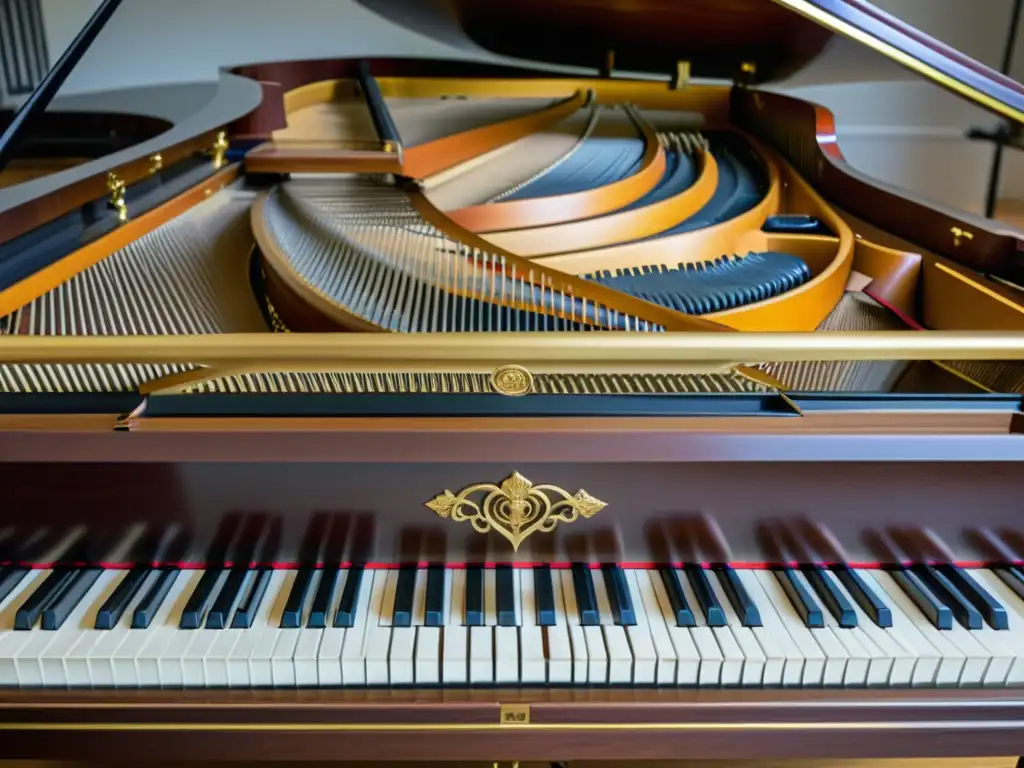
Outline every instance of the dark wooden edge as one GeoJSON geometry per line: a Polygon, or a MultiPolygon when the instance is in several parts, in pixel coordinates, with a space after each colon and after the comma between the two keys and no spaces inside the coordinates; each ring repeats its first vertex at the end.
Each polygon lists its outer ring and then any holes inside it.
{"type": "Polygon", "coordinates": [[[980,102],[978,98],[959,89],[956,85],[962,85],[1009,108],[1019,115],[1024,114],[1024,86],[1007,76],[996,71],[927,35],[863,0],[807,0],[810,4],[878,40],[882,41],[919,62],[924,63],[955,83],[936,81],[942,86],[971,100],[989,111],[996,111],[992,107],[980,102]]]}
{"type": "Polygon", "coordinates": [[[1010,414],[867,414],[858,412],[793,418],[750,417],[606,418],[447,418],[443,417],[349,418],[136,418],[123,423],[123,431],[94,431],[76,427],[37,429],[38,418],[29,414],[0,417],[0,462],[340,462],[477,463],[522,461],[616,463],[651,462],[804,462],[917,461],[1024,462],[1024,442],[1009,432],[1010,414]]]}
{"type": "Polygon", "coordinates": [[[858,691],[715,691],[632,689],[343,690],[298,691],[22,692],[0,693],[0,731],[6,758],[78,758],[89,749],[102,749],[106,759],[321,759],[339,749],[350,759],[489,760],[668,759],[685,753],[689,759],[952,757],[1002,756],[1019,752],[1024,729],[1024,698],[1020,690],[858,691]],[[502,725],[502,707],[529,708],[529,724],[502,725]]]}
{"type": "Polygon", "coordinates": [[[785,95],[738,88],[733,90],[731,116],[737,125],[769,144],[787,159],[827,199],[849,213],[923,248],[978,271],[997,275],[1018,283],[1024,282],[1024,240],[1007,231],[998,221],[988,221],[982,226],[978,220],[968,221],[943,212],[925,202],[913,198],[911,194],[888,190],[856,175],[846,162],[838,144],[833,113],[821,106],[785,95]],[[956,240],[952,232],[954,227],[973,233],[973,239],[956,240]]]}
{"type": "MultiPolygon", "coordinates": [[[[0,243],[7,242],[84,205],[109,195],[108,186],[108,173],[114,173],[128,185],[147,178],[151,173],[152,159],[144,157],[66,186],[52,193],[26,202],[16,207],[0,212],[0,243]]],[[[197,153],[212,149],[218,130],[211,130],[160,151],[164,166],[169,166],[197,153]]]]}

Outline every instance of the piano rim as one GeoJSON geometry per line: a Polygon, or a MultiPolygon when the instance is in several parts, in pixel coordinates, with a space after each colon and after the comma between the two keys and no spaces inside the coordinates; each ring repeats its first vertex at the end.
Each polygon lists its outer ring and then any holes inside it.
{"type": "Polygon", "coordinates": [[[798,689],[750,690],[637,688],[605,689],[573,688],[527,689],[494,687],[474,689],[188,690],[94,692],[90,691],[0,691],[0,729],[10,758],[80,756],[84,749],[100,748],[111,758],[143,748],[166,759],[226,756],[322,760],[324,749],[338,746],[355,760],[426,759],[544,760],[677,757],[682,748],[690,758],[969,757],[1017,755],[1024,733],[1024,696],[1019,689],[860,690],[798,689]],[[503,712],[523,713],[528,706],[528,724],[502,725],[503,712]]]}

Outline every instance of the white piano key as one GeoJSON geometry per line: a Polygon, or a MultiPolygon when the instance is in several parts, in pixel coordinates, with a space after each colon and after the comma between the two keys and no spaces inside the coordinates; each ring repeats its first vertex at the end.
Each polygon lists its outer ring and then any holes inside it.
{"type": "MultiPolygon", "coordinates": [[[[520,633],[519,626],[504,627],[496,626],[494,630],[494,674],[496,683],[520,683],[520,633]]],[[[513,568],[511,573],[517,625],[522,625],[522,609],[521,598],[519,594],[521,586],[520,569],[513,568]]],[[[495,580],[495,598],[496,596],[496,578],[495,580]]]]}
{"type": "Polygon", "coordinates": [[[676,671],[677,661],[676,654],[664,622],[661,617],[661,611],[656,594],[648,576],[648,571],[639,569],[631,569],[626,572],[631,591],[638,625],[642,625],[646,633],[645,637],[649,647],[641,642],[634,642],[634,658],[646,657],[650,653],[655,660],[653,684],[667,685],[676,683],[676,671]],[[639,645],[643,650],[637,651],[639,645]]]}
{"type": "Polygon", "coordinates": [[[633,659],[633,683],[639,685],[651,685],[657,682],[658,659],[652,639],[647,617],[645,613],[642,597],[630,570],[624,569],[624,579],[633,607],[636,625],[624,627],[633,659]]]}
{"type": "MultiPolygon", "coordinates": [[[[839,578],[834,581],[839,590],[850,602],[857,617],[857,628],[848,631],[855,633],[861,645],[869,656],[866,685],[873,686],[909,685],[913,672],[914,659],[899,643],[895,641],[890,633],[873,622],[839,578]]],[[[878,592],[872,590],[878,598],[882,599],[878,592]]],[[[871,589],[870,583],[866,589],[871,589]]]]}
{"type": "Polygon", "coordinates": [[[638,573],[639,580],[646,576],[656,597],[660,615],[674,649],[677,661],[676,674],[676,685],[695,686],[700,683],[702,661],[700,653],[689,627],[680,627],[677,623],[661,573],[656,570],[638,573]]]}
{"type": "MultiPolygon", "coordinates": [[[[117,687],[152,687],[160,685],[154,658],[149,666],[142,664],[140,669],[140,659],[153,634],[161,627],[165,627],[174,605],[186,587],[187,575],[178,571],[169,590],[151,622],[149,630],[136,630],[130,628],[133,620],[134,604],[126,611],[118,628],[126,633],[123,641],[118,644],[111,657],[114,681],[117,687]]],[[[87,655],[85,659],[77,660],[71,659],[69,663],[82,663],[82,675],[89,676],[87,655]]],[[[139,600],[145,594],[151,585],[151,580],[147,579],[140,590],[139,600]]],[[[84,645],[83,650],[88,654],[91,648],[84,645]]],[[[77,657],[77,648],[72,651],[73,656],[77,657]]]]}
{"type": "MultiPolygon", "coordinates": [[[[208,688],[224,688],[233,685],[230,673],[231,661],[234,656],[234,652],[242,637],[249,630],[229,628],[215,630],[216,637],[205,656],[203,662],[208,688]]],[[[244,666],[246,680],[248,676],[248,667],[247,662],[244,666]]]]}
{"type": "Polygon", "coordinates": [[[202,576],[202,570],[182,572],[161,605],[161,609],[147,630],[136,630],[148,636],[148,641],[140,651],[137,662],[140,685],[147,687],[180,687],[182,683],[180,657],[193,630],[179,630],[179,623],[188,600],[202,576]]]}
{"type": "Polygon", "coordinates": [[[561,585],[561,589],[573,663],[572,668],[573,675],[572,682],[577,685],[585,684],[589,682],[599,682],[598,680],[590,681],[589,676],[590,669],[587,639],[580,622],[578,606],[576,599],[571,569],[561,569],[558,574],[561,585]]]}
{"type": "Polygon", "coordinates": [[[484,625],[488,627],[493,627],[497,625],[497,608],[496,571],[492,568],[485,568],[483,581],[484,595],[484,625]]]}
{"type": "MultiPolygon", "coordinates": [[[[840,686],[844,685],[847,666],[850,660],[850,653],[844,644],[837,639],[828,623],[828,610],[820,601],[816,593],[802,573],[793,570],[793,578],[800,582],[806,594],[810,595],[818,604],[823,614],[825,626],[821,627],[808,628],[810,635],[825,655],[825,660],[822,683],[825,686],[840,686]]],[[[771,573],[771,577],[779,584],[778,577],[775,573],[771,573]]],[[[866,659],[863,660],[863,667],[866,675],[866,659]]],[[[854,672],[858,671],[856,664],[854,672]]]]}
{"type": "MultiPolygon", "coordinates": [[[[773,614],[782,625],[803,658],[800,685],[805,687],[822,686],[824,679],[826,656],[790,602],[788,596],[779,583],[774,573],[769,570],[745,570],[737,571],[754,600],[765,609],[764,613],[773,614]]],[[[787,656],[787,678],[792,659],[787,656]]]]}
{"type": "Polygon", "coordinates": [[[627,684],[632,682],[632,671],[633,663],[632,652],[624,628],[615,624],[604,574],[600,569],[591,571],[600,621],[600,628],[608,658],[608,682],[612,684],[627,684]]]}
{"type": "Polygon", "coordinates": [[[959,684],[966,662],[966,655],[945,637],[943,632],[936,629],[889,574],[881,570],[861,571],[865,578],[869,577],[877,583],[892,611],[894,628],[898,629],[902,640],[914,645],[920,655],[915,671],[914,685],[955,686],[959,684]],[[929,661],[935,658],[935,668],[933,673],[929,661]]]}
{"type": "Polygon", "coordinates": [[[1000,633],[1006,636],[1005,642],[1013,657],[1012,662],[1005,678],[1005,685],[1016,685],[1024,682],[1024,601],[994,573],[986,570],[974,569],[968,571],[991,595],[1003,605],[1006,610],[1008,622],[1008,629],[1000,633]]]}
{"type": "MultiPolygon", "coordinates": [[[[64,687],[64,670],[60,657],[50,657],[45,666],[45,679],[43,661],[50,647],[56,643],[60,646],[57,651],[66,652],[68,640],[84,629],[83,621],[92,606],[92,600],[100,593],[95,582],[88,592],[74,607],[59,630],[50,631],[35,629],[26,632],[30,639],[17,651],[14,660],[19,686],[34,688],[52,684],[64,687]]],[[[92,617],[95,621],[95,610],[92,617]]]]}
{"type": "Polygon", "coordinates": [[[386,685],[389,681],[389,658],[391,642],[391,618],[393,614],[394,590],[394,579],[397,575],[396,570],[380,571],[380,588],[378,588],[378,579],[374,578],[374,589],[368,617],[363,649],[365,661],[367,685],[386,685]],[[384,623],[384,613],[388,614],[387,623],[384,623]],[[387,604],[390,597],[391,606],[387,604]]]}
{"type": "Polygon", "coordinates": [[[425,568],[418,568],[415,576],[412,617],[412,625],[420,627],[425,626],[426,620],[426,587],[428,570],[425,568]]]}
{"type": "Polygon", "coordinates": [[[442,682],[446,684],[468,684],[468,628],[465,624],[465,597],[466,571],[462,569],[448,571],[446,575],[446,591],[449,597],[446,602],[445,623],[442,631],[443,639],[442,682]]]}
{"type": "Polygon", "coordinates": [[[995,630],[988,623],[983,621],[981,628],[977,630],[968,630],[958,624],[959,631],[954,636],[957,643],[966,653],[966,649],[960,642],[965,635],[978,647],[971,652],[988,659],[981,681],[981,685],[998,687],[1005,686],[1011,667],[1014,663],[1015,655],[1007,642],[1009,633],[1004,630],[995,630]]]}
{"type": "MultiPolygon", "coordinates": [[[[134,656],[126,663],[118,663],[120,649],[132,638],[131,626],[135,608],[146,592],[153,577],[145,579],[115,626],[108,630],[95,630],[95,619],[101,607],[129,572],[121,571],[118,577],[108,582],[106,590],[97,599],[85,623],[89,624],[88,629],[79,633],[77,641],[64,655],[63,664],[68,685],[73,687],[80,686],[131,688],[139,686],[134,656]]],[[[132,648],[135,654],[141,643],[132,648]]]]}
{"type": "MultiPolygon", "coordinates": [[[[344,592],[350,571],[346,569],[340,569],[333,601],[329,607],[326,623],[317,652],[316,662],[318,683],[322,687],[342,686],[342,663],[341,659],[347,628],[333,626],[341,596],[344,592]]],[[[363,580],[367,579],[364,572],[363,580]]]]}
{"type": "Polygon", "coordinates": [[[545,658],[543,634],[537,622],[536,594],[534,580],[534,573],[532,568],[517,569],[518,582],[516,607],[520,625],[519,630],[520,682],[524,684],[544,684],[547,680],[547,663],[545,658]]]}
{"type": "Polygon", "coordinates": [[[804,657],[800,649],[771,605],[767,604],[767,598],[751,571],[744,569],[736,569],[737,576],[758,608],[763,626],[750,628],[766,655],[765,685],[800,686],[803,679],[804,657]],[[771,661],[776,658],[781,658],[781,670],[776,671],[775,665],[771,661]]]}
{"type": "Polygon", "coordinates": [[[415,668],[415,681],[417,685],[438,685],[441,681],[441,667],[440,650],[441,628],[421,626],[417,630],[415,668]]]}
{"type": "MultiPolygon", "coordinates": [[[[813,629],[811,634],[818,638],[818,633],[828,632],[830,636],[837,642],[846,658],[846,662],[843,670],[840,684],[849,687],[861,687],[866,684],[870,660],[871,656],[861,643],[856,635],[856,630],[849,628],[841,628],[832,613],[819,598],[819,604],[822,610],[824,629],[813,629]]],[[[810,585],[804,576],[800,574],[806,586],[811,589],[810,585]]],[[[812,592],[817,599],[817,592],[812,592]]],[[[823,648],[827,647],[819,641],[823,648]]],[[[828,664],[825,671],[828,672],[828,664]]]]}
{"type": "Polygon", "coordinates": [[[262,599],[253,617],[251,626],[247,629],[222,631],[236,631],[241,633],[227,661],[228,687],[268,686],[272,680],[272,673],[268,670],[263,670],[266,674],[253,679],[253,668],[250,662],[251,658],[261,643],[264,633],[276,631],[280,626],[271,626],[271,617],[284,583],[291,572],[283,570],[273,570],[270,576],[262,599]],[[254,679],[258,679],[260,683],[254,683],[254,679]]]}
{"type": "Polygon", "coordinates": [[[51,571],[47,569],[29,572],[11,592],[0,605],[0,686],[17,686],[18,680],[13,656],[27,640],[32,631],[15,631],[14,626],[16,612],[30,595],[42,584],[51,571]]]}
{"type": "Polygon", "coordinates": [[[687,602],[691,607],[697,625],[689,630],[701,659],[699,678],[699,685],[713,687],[721,685],[738,685],[742,676],[742,658],[734,643],[726,646],[730,656],[726,657],[712,629],[708,626],[704,615],[688,577],[683,569],[676,569],[687,602]]]}
{"type": "Polygon", "coordinates": [[[297,635],[292,655],[292,664],[294,684],[298,687],[315,687],[320,685],[319,674],[319,653],[321,644],[327,629],[307,627],[304,619],[303,626],[298,630],[289,630],[297,635]]]}
{"type": "Polygon", "coordinates": [[[358,598],[356,602],[356,614],[353,618],[353,627],[347,629],[341,654],[342,686],[364,685],[367,679],[366,662],[366,651],[370,636],[371,616],[376,617],[372,604],[376,599],[378,612],[387,572],[377,570],[365,569],[361,578],[358,598]]]}
{"type": "Polygon", "coordinates": [[[416,659],[415,650],[417,632],[418,628],[414,626],[404,627],[394,627],[390,627],[390,647],[388,653],[388,678],[387,682],[391,685],[412,685],[415,681],[415,663],[416,659]]]}
{"type": "Polygon", "coordinates": [[[376,623],[380,626],[388,627],[392,626],[394,611],[395,600],[397,591],[398,569],[387,569],[384,575],[384,590],[380,606],[377,613],[376,623]]]}
{"type": "Polygon", "coordinates": [[[206,679],[204,659],[211,649],[216,639],[219,630],[199,628],[191,631],[188,644],[181,657],[183,686],[189,688],[199,688],[206,687],[206,679]]]}
{"type": "MultiPolygon", "coordinates": [[[[297,686],[296,652],[304,635],[309,639],[304,649],[303,674],[306,679],[312,678],[315,684],[316,676],[316,668],[315,661],[317,648],[322,630],[307,627],[313,600],[324,572],[318,568],[313,574],[302,606],[299,613],[299,628],[280,628],[273,649],[271,659],[271,671],[274,688],[292,688],[297,686]]],[[[282,605],[282,617],[284,609],[282,605]]]]}
{"type": "Polygon", "coordinates": [[[708,573],[708,579],[726,617],[727,626],[714,629],[720,645],[724,647],[723,636],[728,632],[743,658],[741,683],[745,686],[780,685],[783,667],[783,660],[780,653],[770,660],[751,628],[744,627],[722,584],[716,573],[708,573]]]}
{"type": "Polygon", "coordinates": [[[277,585],[271,583],[263,599],[269,603],[269,610],[264,621],[259,621],[262,617],[258,615],[249,631],[255,633],[256,641],[249,655],[248,661],[250,684],[254,687],[273,687],[275,683],[275,649],[281,633],[295,630],[282,630],[281,625],[288,598],[291,592],[298,573],[295,569],[280,571],[282,578],[277,585]]]}
{"type": "Polygon", "coordinates": [[[573,682],[573,669],[574,663],[562,587],[561,571],[552,569],[551,573],[555,620],[555,625],[542,628],[546,640],[547,682],[557,684],[565,684],[573,682]]]}
{"type": "Polygon", "coordinates": [[[494,682],[494,666],[493,651],[494,635],[493,628],[489,626],[473,626],[469,628],[469,684],[488,684],[494,682]]]}

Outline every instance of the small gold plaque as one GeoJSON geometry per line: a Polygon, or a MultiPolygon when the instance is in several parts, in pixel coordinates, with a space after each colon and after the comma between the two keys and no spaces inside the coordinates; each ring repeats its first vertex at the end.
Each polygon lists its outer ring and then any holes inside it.
{"type": "Polygon", "coordinates": [[[511,705],[500,705],[500,726],[511,726],[526,725],[530,724],[530,706],[525,704],[515,704],[511,705]]]}

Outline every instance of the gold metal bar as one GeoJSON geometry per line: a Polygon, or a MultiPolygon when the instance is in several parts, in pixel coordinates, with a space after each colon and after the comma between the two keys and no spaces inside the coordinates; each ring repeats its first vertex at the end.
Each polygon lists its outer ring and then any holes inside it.
{"type": "Polygon", "coordinates": [[[547,371],[639,369],[667,370],[707,364],[722,365],[803,360],[1024,360],[1024,332],[906,332],[731,333],[525,333],[279,334],[217,334],[194,336],[126,336],[116,337],[0,336],[0,363],[50,364],[101,363],[178,364],[233,367],[293,368],[323,363],[354,370],[371,368],[455,370],[488,370],[500,365],[517,364],[535,373],[547,371]]]}

